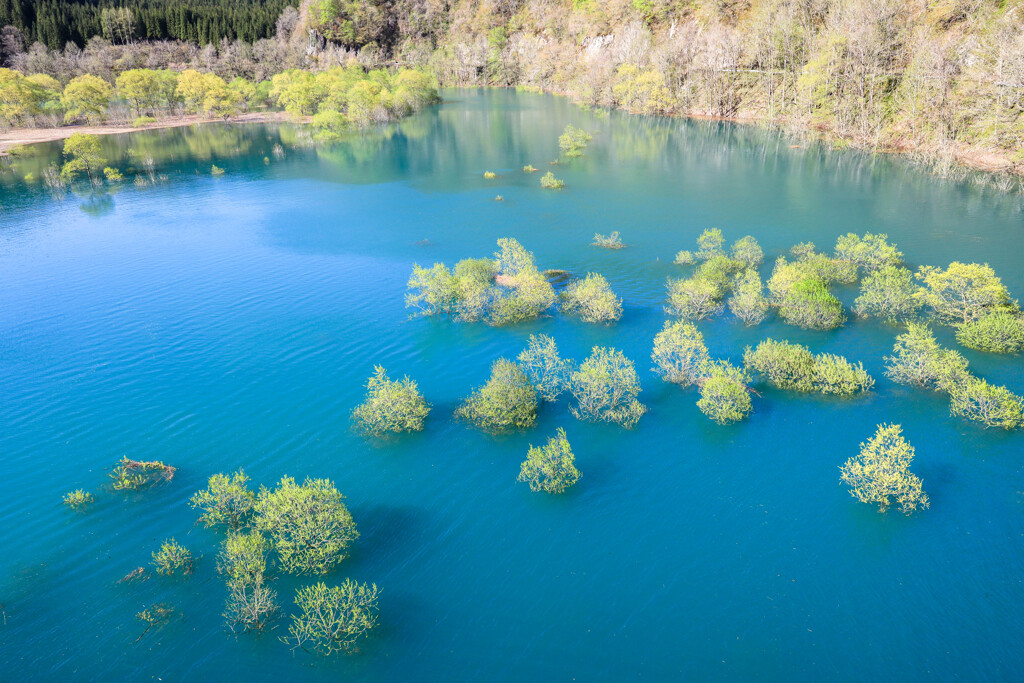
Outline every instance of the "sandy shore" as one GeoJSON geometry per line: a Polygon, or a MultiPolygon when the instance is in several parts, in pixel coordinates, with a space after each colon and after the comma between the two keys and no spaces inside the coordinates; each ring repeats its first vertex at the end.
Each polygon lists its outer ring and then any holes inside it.
{"type": "MultiPolygon", "coordinates": [[[[75,133],[85,133],[95,135],[106,135],[128,133],[146,130],[173,128],[205,123],[223,122],[223,119],[212,119],[197,115],[183,116],[161,119],[152,124],[141,127],[134,127],[130,125],[66,126],[51,128],[17,128],[0,132],[0,155],[6,154],[8,149],[13,146],[62,140],[75,133]]],[[[253,112],[234,116],[226,121],[230,123],[279,122],[290,120],[287,112],[253,112]]]]}

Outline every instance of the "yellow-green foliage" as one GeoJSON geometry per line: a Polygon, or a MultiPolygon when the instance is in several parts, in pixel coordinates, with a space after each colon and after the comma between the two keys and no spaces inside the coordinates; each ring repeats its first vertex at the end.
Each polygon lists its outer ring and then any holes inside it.
{"type": "Polygon", "coordinates": [[[874,234],[869,232],[861,236],[851,233],[838,237],[835,247],[836,258],[849,261],[868,271],[875,271],[887,266],[900,266],[903,261],[903,254],[895,246],[888,243],[888,236],[884,234],[874,234]]]}
{"type": "Polygon", "coordinates": [[[708,350],[704,342],[703,336],[693,323],[681,321],[668,321],[655,337],[652,355],[656,373],[661,375],[664,380],[686,387],[696,382],[707,374],[707,368],[710,361],[708,350]]]}
{"type": "Polygon", "coordinates": [[[595,346],[591,354],[570,377],[570,390],[576,403],[569,408],[577,419],[612,422],[631,429],[646,411],[646,407],[636,399],[641,390],[639,380],[633,363],[615,348],[595,346]]]}
{"type": "Polygon", "coordinates": [[[103,174],[108,183],[116,183],[123,182],[124,177],[119,170],[111,167],[103,167],[103,174]]]}
{"type": "Polygon", "coordinates": [[[109,474],[112,481],[112,489],[117,490],[140,490],[158,483],[169,481],[173,478],[176,469],[159,461],[135,461],[124,456],[109,474]]]}
{"type": "Polygon", "coordinates": [[[329,479],[306,479],[302,485],[296,484],[294,479],[286,476],[281,479],[276,489],[270,490],[261,486],[254,508],[253,528],[269,537],[281,570],[298,574],[323,574],[330,571],[347,556],[347,547],[359,537],[355,523],[344,502],[344,497],[329,479]]]}
{"type": "Polygon", "coordinates": [[[97,180],[98,176],[107,161],[101,155],[101,146],[98,136],[84,133],[73,133],[64,141],[63,153],[66,160],[61,169],[60,175],[63,180],[70,181],[84,173],[90,181],[97,180]]]}
{"type": "Polygon", "coordinates": [[[1024,317],[1018,311],[1000,310],[959,326],[956,336],[958,342],[967,348],[996,353],[1015,353],[1024,349],[1024,317]]]}
{"type": "Polygon", "coordinates": [[[266,539],[261,533],[254,531],[244,533],[234,532],[229,534],[222,545],[222,549],[218,557],[217,570],[230,581],[240,581],[254,583],[263,581],[270,547],[266,539]]]}
{"type": "Polygon", "coordinates": [[[540,183],[542,188],[547,189],[563,189],[565,186],[565,182],[555,177],[551,171],[550,171],[540,178],[540,183]]]}
{"type": "Polygon", "coordinates": [[[733,295],[728,299],[729,310],[748,326],[757,325],[767,317],[770,305],[763,293],[764,288],[760,277],[754,269],[748,269],[737,275],[732,284],[733,295]]]}
{"type": "Polygon", "coordinates": [[[759,373],[769,384],[778,388],[806,392],[816,392],[847,396],[859,392],[869,391],[874,385],[874,380],[864,369],[861,363],[851,364],[844,357],[830,354],[813,355],[806,347],[784,341],[777,341],[769,338],[763,341],[754,349],[747,347],[744,354],[744,364],[748,371],[759,373]]]}
{"type": "Polygon", "coordinates": [[[916,275],[926,288],[917,294],[923,304],[928,307],[938,321],[947,324],[962,324],[976,320],[989,313],[1010,308],[1010,301],[1008,292],[991,267],[986,264],[952,262],[946,270],[930,266],[921,267],[916,275]]]}
{"type": "Polygon", "coordinates": [[[489,171],[485,171],[483,175],[484,179],[495,179],[497,176],[497,174],[493,172],[489,171]]]}
{"type": "Polygon", "coordinates": [[[829,292],[824,282],[816,278],[797,281],[788,289],[779,306],[779,315],[789,323],[805,328],[820,330],[829,330],[840,326],[847,320],[841,302],[829,292]]]}
{"type": "Polygon", "coordinates": [[[683,279],[669,279],[667,284],[668,292],[668,302],[665,308],[667,313],[688,319],[700,320],[719,313],[723,310],[720,290],[716,285],[703,278],[694,277],[683,279]]]}
{"type": "Polygon", "coordinates": [[[79,510],[83,509],[94,502],[95,498],[92,493],[87,492],[81,489],[76,490],[66,493],[63,498],[63,504],[75,510],[79,510]]]}
{"type": "Polygon", "coordinates": [[[921,480],[908,470],[915,455],[914,448],[903,438],[901,425],[879,425],[874,436],[866,443],[861,444],[861,451],[859,455],[849,459],[841,468],[841,480],[850,487],[852,496],[864,503],[878,504],[880,512],[885,512],[890,506],[897,505],[904,513],[909,514],[918,509],[927,509],[929,505],[928,496],[923,492],[921,480]]]}
{"type": "Polygon", "coordinates": [[[533,166],[528,164],[523,167],[523,172],[528,173],[532,173],[538,171],[538,169],[537,168],[533,166]]]}
{"type": "Polygon", "coordinates": [[[214,177],[224,175],[225,171],[224,169],[215,165],[212,165],[211,169],[211,173],[214,177]]]}
{"type": "Polygon", "coordinates": [[[187,575],[192,573],[194,560],[191,551],[180,545],[173,537],[164,541],[158,551],[152,553],[153,559],[152,563],[155,567],[155,571],[161,575],[172,575],[180,572],[187,575]]]}
{"type": "Polygon", "coordinates": [[[105,119],[108,106],[113,95],[113,88],[105,80],[91,74],[85,74],[71,79],[65,87],[60,98],[61,104],[66,111],[64,116],[66,123],[84,119],[91,123],[99,122],[105,119]]]}
{"type": "Polygon", "coordinates": [[[396,433],[422,430],[424,421],[431,408],[418,390],[417,383],[407,376],[400,380],[390,380],[384,368],[380,366],[375,366],[373,375],[369,377],[366,384],[367,392],[365,401],[353,410],[352,421],[355,429],[365,435],[378,436],[389,433],[396,433]]]}
{"type": "Polygon", "coordinates": [[[972,376],[961,382],[953,384],[949,387],[950,407],[950,414],[983,423],[986,427],[998,427],[1006,429],[1017,429],[1024,425],[1024,399],[1004,387],[989,385],[986,380],[972,376]]]}
{"type": "Polygon", "coordinates": [[[735,367],[726,361],[713,361],[707,365],[706,376],[700,380],[700,398],[697,403],[698,408],[710,419],[721,425],[730,424],[746,418],[753,410],[750,394],[746,387],[750,379],[743,370],[735,367]]]}
{"type": "Polygon", "coordinates": [[[577,157],[582,155],[583,151],[591,140],[592,135],[581,129],[575,127],[570,124],[566,126],[565,130],[558,140],[560,150],[568,157],[577,157]]]}
{"type": "Polygon", "coordinates": [[[893,322],[907,320],[916,316],[921,306],[918,294],[919,288],[914,284],[911,271],[905,267],[894,265],[885,265],[867,274],[862,281],[860,294],[856,300],[853,309],[861,317],[877,317],[893,322]]]}
{"type": "Polygon", "coordinates": [[[347,578],[340,586],[330,587],[321,582],[297,589],[295,603],[301,612],[294,616],[285,642],[318,655],[327,656],[337,653],[348,653],[354,651],[359,638],[376,627],[379,617],[378,597],[379,591],[375,584],[358,583],[347,578]]]}
{"type": "Polygon", "coordinates": [[[618,105],[632,112],[644,114],[666,114],[672,109],[673,101],[670,92],[665,83],[665,76],[655,69],[641,70],[634,65],[625,64],[620,66],[616,72],[612,88],[612,95],[618,105]]]}
{"type": "Polygon", "coordinates": [[[696,263],[696,257],[691,251],[685,250],[681,250],[675,255],[673,263],[677,265],[692,265],[696,263]]]}
{"type": "Polygon", "coordinates": [[[492,364],[490,377],[486,384],[476,389],[456,410],[456,417],[463,419],[477,427],[486,431],[495,432],[532,427],[535,423],[538,404],[538,396],[537,391],[527,375],[519,366],[501,357],[492,364]]]}
{"type": "Polygon", "coordinates": [[[613,231],[611,234],[607,235],[595,233],[592,245],[604,248],[613,249],[620,249],[625,247],[621,240],[620,235],[618,231],[613,231]]]}
{"type": "Polygon", "coordinates": [[[547,335],[531,335],[529,338],[527,348],[522,351],[517,358],[520,367],[526,374],[540,396],[546,401],[555,401],[568,387],[569,379],[573,369],[573,362],[560,357],[554,338],[547,335]]]}
{"type": "Polygon", "coordinates": [[[255,494],[248,486],[249,478],[242,469],[230,475],[220,473],[212,475],[209,479],[207,488],[197,492],[190,500],[191,508],[204,510],[198,520],[207,527],[224,525],[233,530],[237,530],[246,524],[251,513],[255,502],[255,494]]]}
{"type": "Polygon", "coordinates": [[[562,493],[577,482],[581,475],[575,465],[574,456],[564,430],[559,428],[556,436],[551,438],[545,446],[541,447],[530,446],[526,460],[522,463],[518,481],[528,482],[531,490],[552,493],[562,493]]]}
{"type": "Polygon", "coordinates": [[[698,250],[696,254],[697,259],[702,260],[707,260],[715,256],[719,256],[723,255],[724,236],[719,228],[712,228],[704,231],[697,237],[698,250]]]}
{"type": "Polygon", "coordinates": [[[585,279],[572,282],[561,294],[561,308],[564,313],[578,315],[584,322],[613,322],[619,320],[622,315],[622,300],[616,296],[603,276],[595,273],[588,273],[585,279]]]}
{"type": "Polygon", "coordinates": [[[734,242],[731,248],[731,258],[742,263],[749,268],[756,268],[762,264],[764,255],[763,251],[755,238],[751,236],[747,235],[734,242]]]}

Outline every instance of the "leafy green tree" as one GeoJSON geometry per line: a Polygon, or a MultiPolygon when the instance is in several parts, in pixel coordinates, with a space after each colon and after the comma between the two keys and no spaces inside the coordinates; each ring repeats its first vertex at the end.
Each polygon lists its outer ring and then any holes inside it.
{"type": "Polygon", "coordinates": [[[570,390],[576,402],[570,409],[577,419],[613,422],[632,429],[647,409],[636,399],[641,389],[639,379],[633,363],[619,351],[613,348],[594,346],[591,354],[570,377],[570,390]]]}
{"type": "Polygon", "coordinates": [[[879,425],[874,436],[866,443],[861,444],[860,454],[848,460],[841,468],[841,480],[850,487],[852,496],[864,503],[878,504],[880,512],[885,512],[891,505],[898,505],[906,515],[918,509],[927,509],[929,505],[928,496],[923,492],[921,480],[908,470],[915,455],[915,449],[903,438],[901,425],[879,425]]]}
{"type": "Polygon", "coordinates": [[[74,133],[65,140],[63,151],[66,160],[61,169],[61,176],[67,183],[84,172],[91,182],[96,182],[102,169],[106,163],[106,159],[101,156],[102,152],[98,136],[82,133],[74,133]]]}
{"type": "Polygon", "coordinates": [[[131,69],[120,73],[115,82],[118,94],[130,104],[139,117],[147,112],[151,113],[161,105],[165,92],[158,72],[150,69],[131,69]]]}
{"type": "Polygon", "coordinates": [[[673,263],[676,265],[694,265],[696,262],[696,258],[692,251],[682,250],[677,252],[674,258],[673,263]]]}
{"type": "Polygon", "coordinates": [[[522,463],[518,481],[528,482],[532,491],[544,491],[550,493],[562,493],[576,483],[581,475],[575,464],[574,456],[564,430],[559,428],[556,436],[551,438],[544,447],[530,447],[526,460],[522,463]]]}
{"type": "Polygon", "coordinates": [[[1000,427],[1006,429],[1017,429],[1024,425],[1024,399],[1003,387],[990,385],[986,380],[971,376],[964,381],[949,384],[948,388],[950,399],[950,414],[983,423],[986,427],[1000,427]]]}
{"type": "Polygon", "coordinates": [[[220,473],[212,475],[209,479],[207,488],[195,493],[190,500],[191,508],[204,510],[198,521],[209,527],[223,525],[232,530],[236,530],[246,525],[255,503],[255,493],[248,487],[249,479],[242,469],[230,475],[220,473]]]}
{"type": "Polygon", "coordinates": [[[876,271],[884,267],[899,267],[903,262],[903,254],[895,246],[888,243],[888,236],[884,234],[874,234],[869,232],[861,236],[851,233],[838,237],[835,247],[835,254],[838,259],[849,261],[868,271],[876,271]]]}
{"type": "Polygon", "coordinates": [[[123,457],[109,474],[113,490],[127,490],[138,491],[160,483],[171,481],[177,469],[158,461],[138,461],[123,457]]]}
{"type": "Polygon", "coordinates": [[[152,553],[156,573],[163,575],[171,575],[180,572],[186,575],[193,573],[194,558],[190,551],[176,542],[173,537],[164,541],[157,552],[152,553]]]}
{"type": "Polygon", "coordinates": [[[876,317],[895,322],[908,320],[916,316],[921,306],[918,296],[919,289],[913,282],[913,277],[910,270],[901,266],[891,265],[883,265],[868,273],[862,280],[860,294],[856,300],[853,309],[861,317],[876,317]]]}
{"type": "Polygon", "coordinates": [[[956,335],[957,341],[966,348],[996,353],[1015,353],[1024,349],[1024,317],[1018,311],[999,310],[959,326],[956,335]]]}
{"type": "Polygon", "coordinates": [[[564,313],[578,315],[584,322],[612,322],[621,319],[622,313],[622,300],[615,295],[605,278],[601,274],[588,273],[585,279],[572,282],[561,294],[561,308],[564,313]]]}
{"type": "Polygon", "coordinates": [[[281,479],[276,489],[271,490],[261,487],[254,509],[253,528],[268,536],[277,555],[279,566],[286,572],[301,574],[324,574],[332,569],[347,556],[346,551],[349,545],[359,537],[354,521],[343,501],[344,497],[329,479],[306,479],[302,485],[297,485],[294,479],[286,476],[281,479]]]}
{"type": "Polygon", "coordinates": [[[874,380],[864,369],[861,363],[853,364],[841,356],[826,354],[815,356],[804,346],[766,338],[755,349],[747,348],[744,355],[744,363],[748,371],[759,373],[769,384],[781,389],[848,396],[858,392],[868,391],[874,387],[874,380]]]}
{"type": "Polygon", "coordinates": [[[228,586],[229,594],[225,609],[224,616],[229,626],[233,631],[239,628],[243,631],[261,631],[276,617],[280,610],[276,592],[262,581],[229,581],[228,586]]]}
{"type": "Polygon", "coordinates": [[[626,245],[622,242],[619,231],[612,231],[610,234],[606,235],[599,233],[595,233],[591,245],[608,249],[623,249],[626,245]]]}
{"type": "Polygon", "coordinates": [[[685,387],[695,383],[707,374],[707,369],[710,362],[709,354],[702,335],[693,323],[681,321],[668,321],[654,339],[652,358],[655,364],[654,371],[666,381],[678,384],[685,387]]]}
{"type": "Polygon", "coordinates": [[[711,256],[698,266],[694,273],[695,278],[704,280],[714,285],[719,297],[727,293],[731,288],[734,277],[747,268],[742,261],[734,260],[722,254],[717,254],[711,256]]]}
{"type": "Polygon", "coordinates": [[[930,309],[938,321],[947,324],[962,324],[976,320],[986,314],[1011,307],[1009,295],[1006,289],[991,267],[974,263],[968,264],[953,261],[946,270],[926,265],[919,269],[917,278],[923,282],[925,289],[918,294],[922,303],[930,309]]]}
{"type": "Polygon", "coordinates": [[[93,123],[102,121],[106,116],[107,109],[113,93],[111,85],[99,77],[89,74],[85,74],[71,79],[65,87],[61,97],[61,103],[65,110],[65,122],[72,122],[83,119],[93,123]]]}
{"type": "Polygon", "coordinates": [[[870,391],[874,385],[874,380],[863,367],[863,363],[852,364],[844,357],[831,354],[820,354],[815,356],[813,380],[814,389],[821,393],[848,396],[858,392],[870,391]]]}
{"type": "Polygon", "coordinates": [[[938,344],[927,324],[909,323],[906,332],[898,336],[891,356],[886,357],[886,376],[894,382],[944,390],[953,384],[964,382],[969,375],[967,361],[957,352],[944,349],[938,344]]]}
{"type": "Polygon", "coordinates": [[[734,242],[731,248],[731,258],[744,264],[749,268],[756,268],[760,266],[763,261],[764,255],[762,249],[754,237],[747,235],[734,242]]]}
{"type": "Polygon", "coordinates": [[[845,322],[846,318],[841,302],[829,292],[824,282],[815,278],[799,281],[791,286],[779,306],[779,315],[790,324],[817,330],[829,330],[840,326],[845,322]]]}
{"type": "Polygon", "coordinates": [[[569,379],[573,370],[573,363],[569,360],[560,358],[555,340],[547,335],[534,335],[530,334],[527,348],[522,351],[517,358],[520,367],[526,374],[540,396],[546,401],[555,401],[568,387],[569,379]]]}
{"type": "Polygon", "coordinates": [[[566,126],[565,130],[558,140],[560,150],[568,157],[577,157],[582,155],[583,151],[592,139],[592,135],[581,129],[575,127],[570,124],[566,126]]]}
{"type": "Polygon", "coordinates": [[[435,263],[431,268],[425,269],[414,263],[413,272],[406,287],[410,290],[406,295],[405,300],[406,307],[418,309],[417,315],[431,316],[441,314],[451,314],[456,308],[461,297],[461,290],[459,281],[443,263],[435,263]]]}
{"type": "Polygon", "coordinates": [[[713,228],[703,231],[697,238],[698,249],[696,253],[696,258],[700,260],[707,260],[715,256],[724,255],[723,247],[724,243],[724,236],[719,228],[713,228]]]}
{"type": "Polygon", "coordinates": [[[494,255],[497,271],[507,278],[515,278],[524,272],[537,269],[533,253],[528,251],[515,238],[501,238],[496,241],[499,249],[494,255]]]}
{"type": "Polygon", "coordinates": [[[538,404],[538,394],[529,377],[519,366],[501,357],[491,365],[491,375],[487,383],[475,390],[459,407],[456,412],[456,417],[466,420],[475,426],[486,431],[495,432],[532,427],[535,423],[538,404]]]}
{"type": "Polygon", "coordinates": [[[379,617],[378,597],[379,593],[377,586],[346,579],[342,585],[330,587],[321,582],[297,589],[295,602],[301,612],[293,617],[293,622],[289,629],[289,637],[282,639],[295,647],[323,656],[339,653],[353,652],[359,639],[376,627],[379,617]]]}
{"type": "Polygon", "coordinates": [[[77,511],[84,509],[95,501],[94,495],[81,489],[77,489],[64,495],[63,500],[63,504],[77,511]]]}
{"type": "Polygon", "coordinates": [[[749,269],[736,276],[732,286],[733,293],[727,302],[731,312],[748,326],[757,325],[767,317],[771,305],[763,293],[764,288],[760,277],[754,269],[749,269]]]}
{"type": "Polygon", "coordinates": [[[703,278],[669,279],[667,284],[668,290],[668,303],[664,309],[667,313],[691,320],[701,320],[720,313],[723,309],[720,290],[716,285],[703,278]]]}
{"type": "Polygon", "coordinates": [[[227,578],[229,582],[257,583],[263,581],[266,570],[268,556],[270,549],[267,540],[262,533],[255,531],[247,532],[231,532],[225,540],[219,553],[217,567],[219,572],[227,578]]]}
{"type": "Polygon", "coordinates": [[[407,376],[400,380],[389,380],[385,368],[375,365],[374,372],[366,382],[367,393],[365,401],[354,409],[351,419],[356,430],[367,436],[379,436],[390,433],[418,431],[423,430],[423,422],[430,410],[430,406],[418,390],[417,383],[407,376]]]}
{"type": "Polygon", "coordinates": [[[541,187],[545,189],[564,189],[565,185],[564,181],[555,177],[551,171],[548,171],[545,175],[541,177],[540,182],[541,187]]]}
{"type": "Polygon", "coordinates": [[[706,376],[699,380],[700,398],[697,403],[698,408],[709,418],[720,425],[730,424],[746,418],[753,410],[751,398],[747,386],[750,380],[748,375],[742,370],[725,361],[708,363],[706,376]]]}

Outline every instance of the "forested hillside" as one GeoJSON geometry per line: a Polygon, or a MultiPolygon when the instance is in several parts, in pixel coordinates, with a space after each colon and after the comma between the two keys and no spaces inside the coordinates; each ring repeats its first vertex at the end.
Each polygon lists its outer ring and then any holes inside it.
{"type": "Polygon", "coordinates": [[[250,42],[273,35],[277,18],[285,7],[297,5],[296,0],[0,0],[0,26],[11,25],[22,30],[30,42],[39,42],[51,48],[63,48],[68,41],[83,47],[89,38],[100,35],[115,42],[147,40],[175,39],[202,44],[219,42],[221,38],[238,39],[250,42]]]}

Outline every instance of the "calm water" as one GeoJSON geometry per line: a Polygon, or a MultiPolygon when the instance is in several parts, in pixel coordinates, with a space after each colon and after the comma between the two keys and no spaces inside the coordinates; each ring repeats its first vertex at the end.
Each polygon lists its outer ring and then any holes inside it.
{"type": "MultiPolygon", "coordinates": [[[[949,417],[943,398],[894,385],[881,375],[897,329],[873,322],[852,322],[836,333],[805,332],[771,321],[751,330],[726,317],[701,324],[711,352],[738,362],[744,346],[775,335],[862,361],[878,380],[876,392],[850,401],[764,390],[749,421],[719,428],[698,413],[695,392],[664,384],[649,371],[651,339],[666,318],[661,307],[673,256],[707,227],[719,226],[730,241],[749,232],[766,248],[767,264],[799,240],[830,248],[840,232],[886,231],[914,266],[970,259],[990,263],[1016,296],[1024,295],[1023,199],[929,177],[900,160],[807,147],[752,129],[722,124],[595,116],[556,98],[498,91],[451,91],[438,109],[332,149],[312,149],[291,127],[215,126],[106,139],[108,154],[125,170],[152,154],[167,182],[101,196],[69,195],[62,203],[13,181],[42,163],[31,159],[0,178],[0,549],[0,680],[16,680],[499,680],[1024,680],[1024,434],[989,431],[949,417]],[[197,527],[187,501],[212,473],[240,468],[268,486],[284,475],[330,477],[346,495],[362,536],[330,582],[349,576],[381,586],[382,626],[357,656],[319,661],[280,642],[287,620],[269,634],[231,636],[220,618],[226,591],[214,568],[219,535],[197,527]],[[556,317],[506,330],[407,317],[402,296],[411,265],[489,255],[503,236],[514,236],[535,253],[540,267],[602,272],[625,301],[625,317],[609,328],[556,317]],[[634,431],[575,421],[563,403],[544,407],[535,430],[494,438],[450,420],[457,401],[485,379],[492,359],[518,354],[530,332],[553,334],[564,354],[581,360],[595,344],[617,346],[638,363],[649,412],[634,431]],[[839,483],[839,467],[883,420],[902,423],[932,508],[909,518],[856,503],[839,483]],[[364,379],[377,363],[417,379],[434,408],[424,431],[380,448],[348,432],[348,412],[360,401],[364,379]],[[584,478],[561,498],[535,494],[514,480],[529,444],[537,444],[564,426],[584,478]],[[180,468],[172,484],[133,497],[102,490],[109,467],[122,455],[164,460],[180,468]],[[192,578],[117,585],[170,535],[203,555],[192,578]],[[569,187],[548,193],[519,169],[529,162],[546,172],[562,128],[570,122],[596,132],[585,157],[554,169],[569,187]],[[144,637],[134,613],[155,601],[177,604],[182,616],[144,637]],[[62,508],[61,494],[78,487],[97,491],[98,503],[84,516],[62,508]],[[588,246],[594,232],[620,231],[629,249],[606,251],[588,246]]],[[[977,373],[1024,392],[1022,359],[966,352],[977,373]]],[[[282,577],[275,584],[287,609],[300,579],[282,577]]],[[[855,287],[838,291],[850,303],[855,287]]]]}

